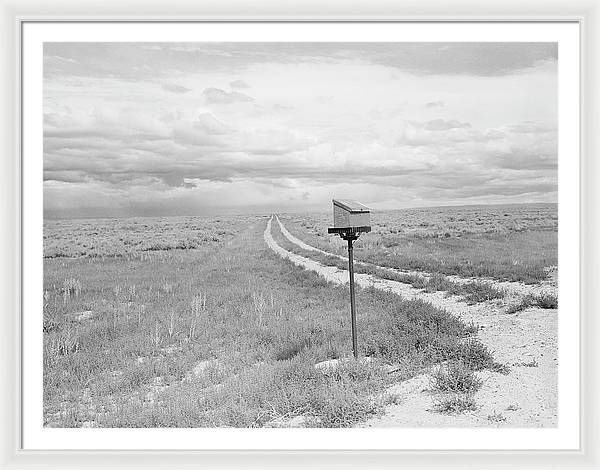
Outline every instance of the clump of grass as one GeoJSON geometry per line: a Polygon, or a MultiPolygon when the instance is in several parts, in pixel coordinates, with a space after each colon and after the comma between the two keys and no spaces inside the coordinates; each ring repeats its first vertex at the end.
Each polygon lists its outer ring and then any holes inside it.
{"type": "Polygon", "coordinates": [[[556,295],[545,293],[537,295],[527,294],[519,303],[509,306],[505,313],[512,314],[517,313],[531,307],[536,307],[544,309],[558,309],[558,299],[556,295]]]}
{"type": "Polygon", "coordinates": [[[288,333],[288,337],[279,337],[275,339],[276,343],[273,353],[274,358],[278,361],[283,361],[291,359],[300,354],[303,350],[314,347],[325,346],[327,350],[335,349],[330,345],[331,341],[327,340],[325,333],[322,329],[313,326],[307,329],[301,329],[293,333],[288,333]]]}
{"type": "Polygon", "coordinates": [[[412,283],[413,287],[418,288],[424,288],[426,292],[431,292],[442,291],[452,295],[462,296],[467,303],[472,304],[503,298],[506,295],[505,291],[497,288],[488,283],[475,281],[465,283],[461,283],[450,280],[445,276],[436,272],[427,278],[422,278],[416,282],[412,283]]]}
{"type": "Polygon", "coordinates": [[[107,380],[99,381],[94,386],[95,393],[104,394],[108,393],[125,392],[131,393],[145,383],[149,383],[154,378],[156,373],[152,364],[143,366],[131,367],[125,370],[122,375],[115,380],[107,380]]]}
{"type": "Polygon", "coordinates": [[[522,366],[527,367],[538,367],[539,365],[539,364],[535,358],[532,358],[529,362],[525,362],[521,363],[522,366]]]}
{"type": "Polygon", "coordinates": [[[536,297],[536,305],[543,309],[558,309],[558,299],[556,295],[544,293],[536,297]]]}
{"type": "Polygon", "coordinates": [[[396,405],[402,403],[402,396],[399,394],[392,393],[385,396],[384,401],[384,405],[396,405]]]}
{"type": "Polygon", "coordinates": [[[80,350],[80,343],[78,339],[74,334],[71,329],[64,330],[64,332],[53,337],[50,343],[49,353],[53,356],[64,356],[75,353],[80,350]]]}
{"type": "Polygon", "coordinates": [[[506,313],[509,314],[514,314],[519,312],[529,307],[531,305],[524,304],[523,302],[519,302],[521,303],[511,305],[506,309],[506,313]]]}
{"type": "Polygon", "coordinates": [[[453,293],[460,289],[456,283],[452,282],[442,275],[437,273],[430,275],[426,280],[424,287],[425,291],[428,292],[445,291],[453,293]]]}
{"type": "Polygon", "coordinates": [[[494,360],[492,354],[486,346],[476,339],[469,339],[459,343],[453,347],[448,349],[446,359],[458,361],[462,362],[468,369],[476,371],[487,369],[506,375],[510,370],[506,365],[501,364],[494,360]]]}
{"type": "Polygon", "coordinates": [[[469,394],[448,394],[434,399],[434,410],[441,413],[448,414],[457,414],[469,411],[473,411],[477,410],[477,406],[473,396],[469,394]]]}
{"type": "Polygon", "coordinates": [[[78,296],[82,289],[81,283],[78,279],[72,278],[63,280],[63,294],[67,297],[74,296],[78,296]]]}
{"type": "Polygon", "coordinates": [[[387,279],[411,285],[416,288],[425,288],[428,283],[427,277],[421,275],[404,273],[378,267],[373,267],[369,270],[366,266],[369,265],[362,265],[359,271],[374,275],[383,279],[387,279]]]}
{"type": "Polygon", "coordinates": [[[345,359],[336,367],[328,370],[323,374],[330,380],[342,383],[350,383],[356,381],[364,381],[381,378],[385,376],[385,372],[380,365],[367,362],[361,360],[357,361],[353,359],[345,359]]]}
{"type": "Polygon", "coordinates": [[[291,359],[299,354],[308,344],[305,338],[300,340],[291,340],[284,343],[280,345],[275,349],[274,354],[274,358],[278,361],[282,361],[291,359]]]}
{"type": "Polygon", "coordinates": [[[505,418],[502,414],[495,411],[494,412],[494,413],[487,416],[488,421],[496,423],[505,422],[506,420],[506,416],[505,418]]]}
{"type": "Polygon", "coordinates": [[[430,304],[419,300],[407,301],[398,299],[395,295],[379,291],[373,290],[371,300],[372,304],[384,306],[389,313],[368,325],[369,330],[364,336],[365,351],[367,355],[381,358],[392,363],[402,362],[408,357],[420,356],[427,362],[434,363],[453,358],[459,358],[459,351],[461,340],[471,334],[469,327],[443,310],[437,309],[430,304]]]}
{"type": "Polygon", "coordinates": [[[319,427],[333,428],[343,428],[351,426],[355,423],[361,421],[374,414],[378,407],[376,401],[367,396],[362,396],[353,390],[349,390],[343,387],[335,387],[329,399],[324,405],[320,413],[319,427]]]}
{"type": "Polygon", "coordinates": [[[482,385],[482,381],[475,376],[472,370],[459,361],[453,361],[436,369],[431,376],[431,385],[433,390],[441,392],[468,393],[474,393],[479,390],[482,385]]]}
{"type": "Polygon", "coordinates": [[[58,330],[60,326],[60,324],[56,321],[52,319],[44,319],[43,322],[43,332],[45,333],[49,333],[58,330]]]}
{"type": "Polygon", "coordinates": [[[195,339],[196,333],[196,329],[198,325],[201,314],[206,311],[207,294],[205,292],[204,294],[200,293],[199,295],[195,295],[192,299],[190,303],[191,311],[192,314],[188,334],[188,338],[191,340],[195,339]]]}
{"type": "Polygon", "coordinates": [[[488,283],[478,282],[474,281],[462,285],[461,293],[467,302],[472,304],[482,302],[503,298],[505,295],[505,291],[494,287],[488,283]]]}

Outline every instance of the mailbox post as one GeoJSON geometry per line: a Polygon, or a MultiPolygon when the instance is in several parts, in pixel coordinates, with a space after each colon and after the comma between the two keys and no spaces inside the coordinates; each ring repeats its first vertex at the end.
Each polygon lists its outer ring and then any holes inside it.
{"type": "Polygon", "coordinates": [[[354,358],[358,358],[356,323],[355,286],[354,285],[353,250],[353,241],[357,240],[361,233],[366,233],[371,231],[370,222],[370,210],[365,206],[353,200],[339,200],[333,199],[333,209],[334,227],[328,228],[328,233],[341,235],[339,236],[348,242],[348,255],[349,273],[351,316],[352,340],[354,358]]]}

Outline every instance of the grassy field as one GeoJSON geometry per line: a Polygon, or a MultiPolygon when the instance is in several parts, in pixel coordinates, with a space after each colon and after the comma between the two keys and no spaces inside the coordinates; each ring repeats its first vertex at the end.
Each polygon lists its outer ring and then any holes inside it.
{"type": "Polygon", "coordinates": [[[247,221],[246,217],[207,218],[189,217],[170,217],[166,218],[93,219],[65,220],[49,220],[44,222],[44,258],[110,257],[131,255],[141,257],[146,253],[164,250],[205,248],[231,238],[236,232],[236,228],[247,221]]]}
{"type": "MultiPolygon", "coordinates": [[[[266,217],[231,217],[227,218],[199,218],[55,221],[44,224],[44,422],[46,426],[165,427],[198,427],[221,426],[251,427],[274,426],[281,420],[302,416],[310,426],[347,427],[379,411],[388,399],[379,394],[390,382],[414,376],[425,368],[444,361],[454,365],[445,372],[449,379],[460,374],[460,382],[473,387],[472,371],[487,368],[501,370],[488,350],[474,337],[477,329],[422,301],[405,301],[394,295],[372,289],[358,289],[360,350],[374,359],[367,363],[345,362],[337,370],[323,373],[313,366],[323,360],[351,356],[347,289],[329,284],[315,274],[292,265],[269,250],[262,239],[266,217]],[[393,364],[397,372],[388,375],[385,365],[393,364]]],[[[273,235],[282,243],[280,232],[273,235]]],[[[441,403],[440,411],[450,405],[441,403]]]]}
{"type": "MultiPolygon", "coordinates": [[[[378,278],[391,280],[411,285],[426,292],[444,292],[450,295],[461,296],[464,301],[470,304],[505,298],[505,292],[486,283],[475,281],[464,283],[453,282],[443,275],[435,273],[428,277],[416,274],[406,273],[384,268],[371,264],[356,262],[354,266],[355,272],[373,275],[378,278]]],[[[278,224],[274,224],[273,228],[278,244],[289,251],[317,261],[325,266],[334,266],[340,269],[347,269],[348,263],[347,259],[342,259],[337,256],[301,248],[283,236],[278,224]]]]}
{"type": "MultiPolygon", "coordinates": [[[[361,236],[355,245],[355,258],[381,266],[448,275],[458,275],[466,277],[481,277],[529,283],[536,283],[546,278],[545,268],[557,265],[557,206],[553,204],[533,204],[529,205],[489,206],[473,206],[450,208],[429,208],[376,212],[371,213],[372,233],[361,236]]],[[[309,244],[336,254],[345,254],[345,241],[327,234],[327,227],[331,225],[331,213],[315,213],[310,215],[282,214],[281,219],[292,234],[309,244]]]]}

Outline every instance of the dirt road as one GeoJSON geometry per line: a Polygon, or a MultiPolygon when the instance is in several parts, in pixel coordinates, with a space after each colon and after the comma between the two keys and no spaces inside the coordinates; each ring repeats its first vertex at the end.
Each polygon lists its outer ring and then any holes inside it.
{"type": "MultiPolygon", "coordinates": [[[[499,281],[491,279],[479,278],[471,278],[454,275],[449,275],[445,278],[457,283],[464,284],[475,281],[492,285],[514,295],[520,296],[531,295],[538,295],[544,293],[557,294],[556,275],[555,271],[553,278],[535,285],[529,285],[521,282],[499,281]]],[[[274,216],[277,222],[283,235],[292,243],[305,250],[313,251],[330,256],[334,256],[340,259],[347,261],[347,257],[342,256],[322,250],[307,244],[290,233],[278,217],[274,216]]],[[[418,271],[413,271],[397,269],[379,266],[366,262],[355,261],[356,264],[361,264],[367,266],[376,266],[377,268],[404,274],[421,276],[426,278],[429,277],[429,273],[418,271]]]]}
{"type": "MultiPolygon", "coordinates": [[[[401,397],[398,404],[388,406],[382,416],[373,419],[360,425],[367,427],[405,426],[436,427],[442,426],[457,427],[492,426],[515,427],[552,427],[557,425],[557,378],[558,362],[557,339],[557,311],[532,308],[513,314],[505,314],[502,301],[497,301],[468,305],[456,296],[447,297],[444,292],[426,293],[407,284],[379,278],[366,274],[355,274],[355,283],[361,287],[372,287],[394,293],[406,299],[421,299],[447,311],[468,323],[472,322],[479,327],[478,337],[493,353],[496,360],[510,367],[510,373],[506,375],[487,371],[476,373],[485,382],[476,396],[478,410],[458,415],[446,415],[432,411],[433,394],[429,386],[429,376],[425,374],[395,385],[389,392],[401,397]]],[[[272,217],[268,222],[264,234],[265,241],[271,249],[294,264],[315,272],[329,281],[339,284],[349,283],[348,271],[329,266],[285,250],[276,243],[271,234],[272,217]]],[[[303,248],[317,250],[290,235],[279,222],[286,237],[303,248]]],[[[503,283],[497,283],[501,288],[503,283]]]]}

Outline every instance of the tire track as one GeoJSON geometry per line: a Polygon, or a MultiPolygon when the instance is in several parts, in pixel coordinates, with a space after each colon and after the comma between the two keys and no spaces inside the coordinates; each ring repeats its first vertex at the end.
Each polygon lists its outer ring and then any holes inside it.
{"type": "MultiPolygon", "coordinates": [[[[372,287],[394,293],[408,300],[422,300],[447,311],[467,323],[472,322],[479,327],[478,339],[490,349],[496,359],[512,368],[510,374],[504,375],[488,371],[477,373],[485,383],[476,396],[480,409],[458,416],[450,416],[432,412],[431,395],[427,388],[427,377],[420,376],[393,386],[402,393],[403,400],[400,404],[388,406],[384,415],[364,423],[365,427],[408,426],[466,426],[553,427],[557,426],[557,375],[558,367],[557,344],[557,310],[528,309],[513,315],[503,314],[498,303],[489,302],[472,306],[465,303],[457,296],[446,297],[443,292],[426,293],[407,284],[363,274],[355,274],[355,283],[362,288],[372,287]],[[489,419],[500,414],[504,420],[489,419]]],[[[296,265],[315,272],[327,280],[339,285],[349,283],[349,272],[336,267],[325,266],[318,262],[283,249],[274,239],[271,232],[273,216],[267,223],[264,233],[265,242],[274,252],[296,265]]]]}
{"type": "MultiPolygon", "coordinates": [[[[467,278],[456,275],[447,275],[446,278],[451,281],[461,284],[467,284],[473,282],[477,282],[487,284],[499,289],[503,289],[510,294],[521,297],[527,295],[539,295],[545,293],[557,294],[557,290],[556,286],[546,282],[535,285],[528,285],[520,282],[506,281],[501,281],[483,278],[467,278]]],[[[307,244],[290,233],[285,227],[277,215],[274,215],[284,236],[292,243],[305,250],[317,252],[328,256],[332,256],[347,262],[349,258],[325,251],[307,244]]],[[[427,279],[431,276],[431,273],[420,271],[415,271],[405,270],[381,266],[367,262],[354,260],[356,264],[364,266],[371,267],[399,274],[403,274],[417,276],[427,279]]]]}

